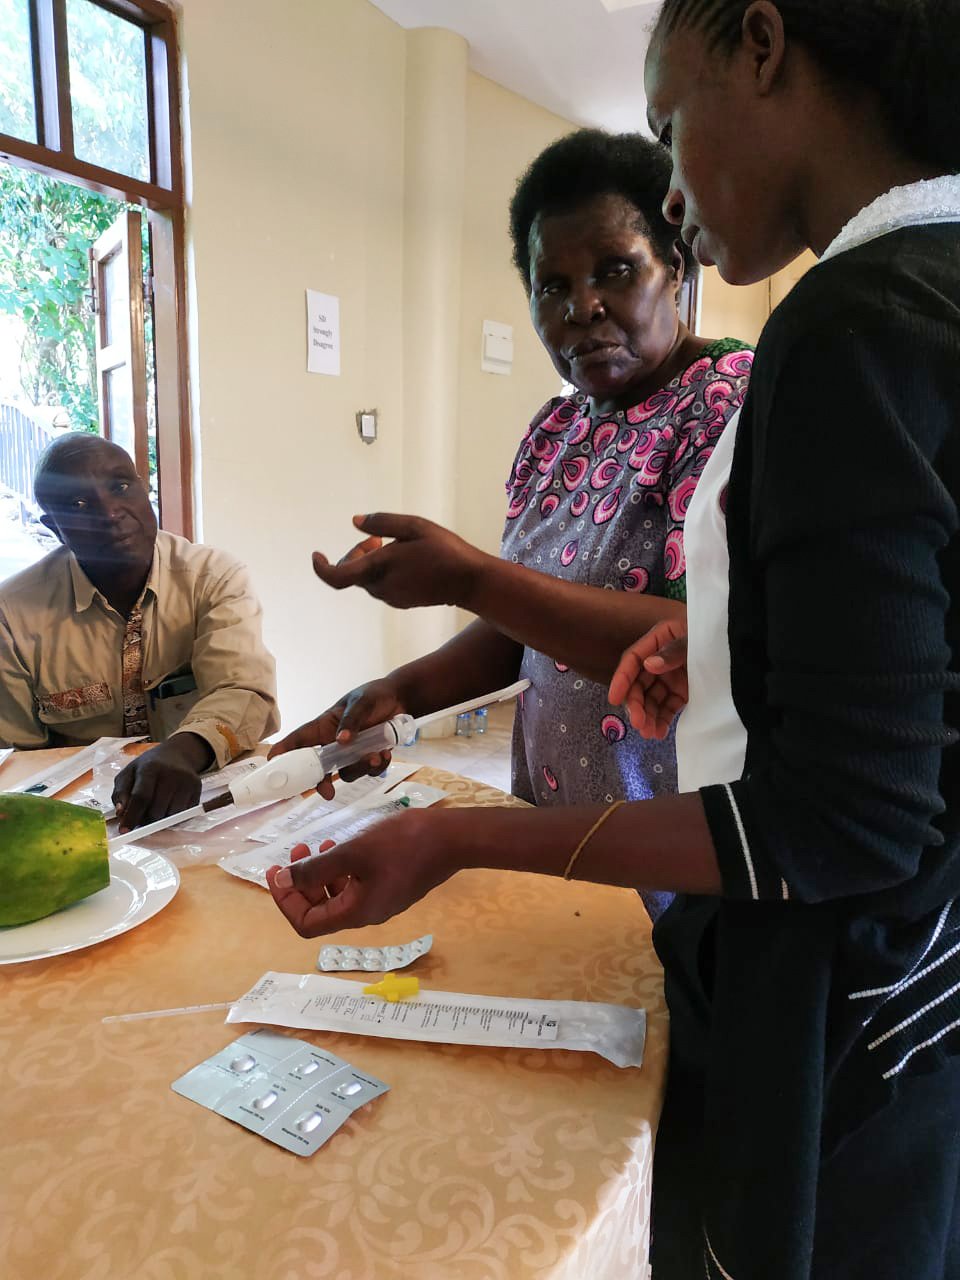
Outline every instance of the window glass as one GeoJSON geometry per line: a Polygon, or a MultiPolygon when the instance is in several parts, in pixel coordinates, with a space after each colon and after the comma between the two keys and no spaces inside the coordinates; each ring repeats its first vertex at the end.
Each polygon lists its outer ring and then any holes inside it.
{"type": "Polygon", "coordinates": [[[142,180],[150,180],[147,116],[146,37],[143,28],[96,5],[90,0],[67,0],[67,18],[70,81],[75,151],[79,159],[142,180]]]}
{"type": "Polygon", "coordinates": [[[125,260],[118,252],[104,262],[103,273],[103,303],[105,311],[105,345],[110,346],[117,342],[127,340],[127,335],[124,331],[124,325],[129,328],[128,310],[129,306],[128,284],[125,260]]]}
{"type": "Polygon", "coordinates": [[[29,0],[0,0],[0,132],[30,142],[38,142],[37,138],[29,14],[29,0]]]}
{"type": "Polygon", "coordinates": [[[136,460],[135,437],[132,402],[130,392],[130,372],[124,365],[107,371],[105,388],[110,426],[110,439],[129,453],[132,459],[136,460]]]}

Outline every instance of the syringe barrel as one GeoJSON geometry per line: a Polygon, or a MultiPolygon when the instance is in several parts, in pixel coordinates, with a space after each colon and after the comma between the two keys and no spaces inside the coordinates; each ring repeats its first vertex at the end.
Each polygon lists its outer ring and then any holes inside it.
{"type": "Polygon", "coordinates": [[[324,775],[334,773],[369,756],[391,750],[398,745],[410,745],[415,735],[412,717],[405,715],[398,715],[391,720],[362,730],[347,743],[333,742],[319,749],[324,775]]]}
{"type": "Polygon", "coordinates": [[[229,788],[236,804],[243,806],[291,798],[317,786],[324,777],[374,754],[390,750],[399,744],[406,745],[413,741],[415,730],[411,716],[402,715],[362,731],[347,743],[334,742],[322,747],[301,748],[279,756],[257,769],[235,780],[229,788]]]}

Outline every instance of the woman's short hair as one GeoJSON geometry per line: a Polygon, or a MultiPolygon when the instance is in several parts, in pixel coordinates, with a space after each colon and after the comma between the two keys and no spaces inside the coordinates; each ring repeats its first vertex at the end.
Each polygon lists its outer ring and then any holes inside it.
{"type": "Polygon", "coordinates": [[[637,209],[639,223],[646,234],[657,257],[667,265],[672,265],[674,247],[681,249],[686,277],[696,274],[697,265],[690,249],[680,240],[678,228],[666,222],[661,208],[670,186],[671,162],[668,153],[659,145],[635,133],[613,134],[597,129],[581,129],[557,140],[541,152],[519,179],[510,207],[510,226],[513,245],[513,260],[529,292],[531,270],[529,241],[531,228],[537,217],[569,212],[602,195],[620,195],[637,209]]]}

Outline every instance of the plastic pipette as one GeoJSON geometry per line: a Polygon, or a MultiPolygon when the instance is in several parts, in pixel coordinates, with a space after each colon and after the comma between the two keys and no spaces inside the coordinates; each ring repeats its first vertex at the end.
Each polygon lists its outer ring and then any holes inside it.
{"type": "Polygon", "coordinates": [[[104,1024],[173,1016],[177,1016],[217,1010],[229,1009],[235,1001],[227,1001],[218,1003],[179,1007],[166,1009],[107,1016],[102,1018],[104,1024]]]}
{"type": "Polygon", "coordinates": [[[226,791],[205,802],[111,838],[107,842],[110,852],[172,827],[193,818],[206,816],[209,812],[225,807],[234,801],[230,791],[226,791]]]}

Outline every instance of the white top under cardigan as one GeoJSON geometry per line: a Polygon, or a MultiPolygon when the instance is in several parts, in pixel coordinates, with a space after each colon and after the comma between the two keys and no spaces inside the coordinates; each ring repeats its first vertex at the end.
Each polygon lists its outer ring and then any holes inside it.
{"type": "MultiPolygon", "coordinates": [[[[729,422],[703,471],[685,517],[684,532],[688,626],[688,653],[689,701],[677,722],[676,741],[679,792],[690,792],[709,785],[734,781],[743,775],[747,736],[732,699],[728,631],[729,558],[727,548],[725,515],[719,503],[729,480],[740,411],[729,422]]],[[[861,210],[826,249],[820,261],[907,226],[960,221],[960,175],[948,175],[892,189],[861,210]]]]}

